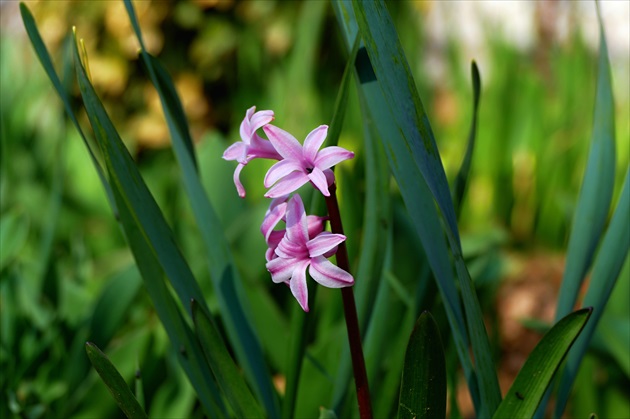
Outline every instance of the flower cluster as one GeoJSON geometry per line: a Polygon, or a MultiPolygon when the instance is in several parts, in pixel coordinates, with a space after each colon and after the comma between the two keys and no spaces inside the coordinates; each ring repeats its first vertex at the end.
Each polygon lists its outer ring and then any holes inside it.
{"type": "Polygon", "coordinates": [[[245,197],[245,190],[240,180],[240,172],[254,158],[264,158],[278,160],[268,171],[264,180],[265,187],[269,189],[265,196],[273,199],[261,225],[261,231],[269,248],[265,255],[267,262],[266,266],[274,283],[286,283],[304,311],[309,311],[306,269],[315,281],[326,287],[339,288],[353,285],[354,280],[351,274],[336,266],[327,259],[336,253],[338,245],[347,239],[344,235],[324,231],[325,217],[307,215],[301,197],[297,194],[289,195],[309,182],[325,196],[330,196],[329,188],[334,182],[335,178],[331,167],[342,161],[353,158],[354,153],[341,147],[333,146],[320,149],[326,138],[328,129],[327,125],[321,125],[308,134],[302,146],[291,134],[269,123],[275,118],[273,111],[268,110],[256,112],[254,107],[248,109],[240,127],[241,141],[230,146],[223,154],[224,160],[236,160],[238,164],[234,173],[234,182],[239,196],[245,197]],[[262,128],[269,140],[262,139],[256,132],[262,128]],[[276,229],[281,220],[285,223],[286,229],[276,229]]]}

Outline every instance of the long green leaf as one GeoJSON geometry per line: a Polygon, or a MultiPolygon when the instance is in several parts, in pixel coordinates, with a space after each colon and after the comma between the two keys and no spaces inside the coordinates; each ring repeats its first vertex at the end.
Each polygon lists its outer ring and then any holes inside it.
{"type": "MultiPolygon", "coordinates": [[[[216,386],[202,353],[190,329],[182,317],[163,280],[166,275],[184,305],[193,298],[203,301],[201,291],[179,249],[175,244],[174,238],[158,206],[139,173],[137,168],[114,127],[88,78],[80,61],[78,48],[74,46],[75,66],[79,87],[89,119],[99,145],[103,152],[116,205],[119,211],[119,218],[135,258],[160,317],[173,343],[183,350],[179,358],[193,385],[197,390],[206,410],[210,414],[223,411],[222,402],[216,399],[216,386]]],[[[204,303],[204,309],[208,310],[204,303]]]]}
{"type": "Polygon", "coordinates": [[[114,196],[118,201],[120,210],[120,223],[143,278],[147,290],[159,317],[169,337],[170,342],[177,351],[177,356],[207,414],[212,417],[226,415],[222,400],[219,397],[219,390],[215,382],[211,371],[203,355],[203,351],[174,299],[165,282],[166,275],[149,243],[146,235],[138,224],[120,193],[118,188],[113,188],[114,196]]]}
{"type": "Polygon", "coordinates": [[[191,304],[191,309],[196,332],[209,364],[224,395],[238,417],[249,418],[263,418],[264,414],[248,387],[228,351],[222,337],[212,319],[207,313],[199,309],[199,305],[193,300],[191,304]]]}
{"type": "Polygon", "coordinates": [[[92,364],[120,408],[128,418],[149,418],[140,405],[127,384],[115,367],[103,352],[93,343],[87,342],[85,347],[88,356],[92,364]]]}
{"type": "Polygon", "coordinates": [[[66,112],[69,117],[82,138],[102,184],[106,192],[109,201],[115,213],[117,212],[111,189],[105,177],[104,171],[99,163],[97,158],[72,109],[68,93],[58,76],[54,68],[52,61],[38,30],[33,17],[29,9],[24,3],[20,3],[20,11],[24,25],[32,45],[36,53],[38,58],[55,89],[64,106],[66,112]]]}
{"type": "Polygon", "coordinates": [[[183,184],[191,203],[192,209],[206,248],[211,276],[228,335],[239,359],[248,377],[254,385],[254,390],[263,402],[266,409],[271,416],[279,416],[278,403],[260,343],[254,332],[247,314],[248,312],[242,281],[234,265],[232,256],[219,219],[210,203],[196,171],[194,150],[183,110],[170,77],[155,58],[148,54],[144,46],[139,25],[133,7],[129,1],[125,0],[125,5],[135,32],[142,46],[141,55],[152,82],[158,92],[172,139],[174,151],[182,172],[183,184]],[[225,270],[230,270],[231,281],[225,281],[225,270]]]}
{"type": "Polygon", "coordinates": [[[566,266],[559,295],[556,319],[563,317],[574,307],[581,284],[590,266],[608,215],[613,192],[615,169],[615,150],[614,105],[610,66],[606,41],[598,8],[600,35],[597,90],[595,103],[593,127],[590,150],[585,173],[573,221],[567,252],[566,266]]]}
{"type": "MultiPolygon", "coordinates": [[[[393,112],[405,113],[404,109],[390,110],[386,103],[383,93],[368,54],[360,51],[356,66],[360,85],[360,98],[368,112],[364,112],[364,118],[373,119],[383,142],[392,172],[396,178],[408,211],[413,221],[424,248],[443,300],[457,350],[469,387],[473,401],[479,413],[481,407],[480,402],[479,388],[469,353],[469,339],[459,298],[453,277],[452,270],[441,222],[435,206],[433,197],[417,165],[410,154],[401,132],[394,123],[393,112]]],[[[472,313],[467,318],[479,326],[475,330],[473,346],[480,368],[485,368],[486,393],[491,393],[496,405],[500,397],[491,359],[490,352],[481,317],[472,313]]],[[[336,15],[347,40],[354,36],[359,31],[352,2],[334,2],[336,15]]],[[[464,295],[467,309],[477,306],[473,311],[480,313],[474,294],[469,292],[472,288],[469,284],[464,295]]],[[[454,254],[461,254],[453,240],[454,254]]],[[[403,55],[396,60],[405,60],[403,55]]],[[[465,275],[463,280],[471,280],[465,275]]]]}
{"type": "Polygon", "coordinates": [[[386,102],[392,111],[393,123],[401,133],[407,151],[413,158],[436,201],[446,222],[450,234],[459,244],[459,236],[455,214],[448,184],[431,127],[419,96],[407,61],[392,20],[383,1],[374,2],[354,2],[353,6],[361,34],[375,74],[386,102]]]}
{"type": "Polygon", "coordinates": [[[400,392],[398,418],[412,419],[417,418],[444,418],[446,414],[446,372],[444,351],[441,341],[437,324],[429,312],[423,312],[417,321],[410,337],[405,356],[400,392]]]}
{"type": "Polygon", "coordinates": [[[471,72],[473,88],[473,113],[470,131],[468,137],[467,146],[463,161],[457,174],[453,188],[453,201],[457,220],[460,217],[463,199],[466,191],[475,143],[476,136],[477,132],[478,110],[481,92],[481,80],[478,68],[474,60],[471,65],[471,72]]]}
{"type": "Polygon", "coordinates": [[[584,327],[592,312],[592,308],[584,308],[568,315],[557,323],[542,339],[534,349],[519,372],[507,395],[494,414],[493,418],[527,418],[532,417],[541,401],[552,378],[571,346],[584,327]]]}
{"type": "MultiPolygon", "coordinates": [[[[477,297],[468,272],[464,264],[454,211],[446,179],[430,126],[419,97],[405,57],[390,16],[384,2],[375,2],[353,3],[358,22],[374,72],[386,102],[391,109],[392,123],[401,134],[405,153],[410,154],[413,161],[426,183],[437,203],[442,216],[446,223],[446,233],[455,262],[460,282],[467,323],[477,367],[476,371],[481,401],[479,415],[490,415],[500,403],[501,397],[490,346],[477,297]]],[[[422,223],[428,223],[423,218],[424,212],[411,212],[422,223]]],[[[398,152],[396,158],[402,157],[398,152]]],[[[401,179],[397,177],[399,184],[401,179]]]]}
{"type": "Polygon", "coordinates": [[[588,348],[594,333],[619,276],[630,249],[630,221],[629,217],[630,211],[630,169],[626,175],[625,183],[614,214],[604,237],[593,268],[588,290],[583,302],[583,306],[591,306],[595,308],[593,316],[571,350],[561,376],[556,399],[555,413],[557,417],[561,416],[568,400],[573,383],[578,372],[579,366],[588,348]]]}

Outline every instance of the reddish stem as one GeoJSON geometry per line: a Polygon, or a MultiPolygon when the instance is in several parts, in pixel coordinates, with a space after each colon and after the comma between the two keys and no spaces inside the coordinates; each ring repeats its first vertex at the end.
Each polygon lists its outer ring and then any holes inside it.
{"type": "MultiPolygon", "coordinates": [[[[360,332],[355,301],[352,287],[341,288],[346,323],[355,381],[360,417],[363,419],[372,419],[372,409],[364,357],[362,348],[360,332]]],[[[336,196],[336,185],[333,183],[329,188],[330,196],[326,197],[326,201],[331,227],[332,233],[343,234],[343,228],[338,203],[336,196]]],[[[345,242],[342,242],[339,246],[336,254],[337,264],[340,268],[350,273],[350,269],[347,251],[345,242]]]]}

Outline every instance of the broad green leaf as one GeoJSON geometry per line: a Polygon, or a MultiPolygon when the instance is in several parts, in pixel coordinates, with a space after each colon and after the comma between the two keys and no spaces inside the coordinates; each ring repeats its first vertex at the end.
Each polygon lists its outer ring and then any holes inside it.
{"type": "Polygon", "coordinates": [[[72,109],[68,92],[60,80],[54,68],[52,61],[38,30],[33,17],[28,8],[24,3],[20,3],[20,11],[24,25],[32,45],[46,73],[53,85],[63,103],[68,116],[81,136],[89,153],[100,180],[105,190],[110,203],[115,213],[117,212],[114,201],[111,189],[105,177],[104,171],[99,162],[72,109]]]}
{"type": "Polygon", "coordinates": [[[562,415],[568,399],[581,362],[588,348],[596,328],[602,315],[625,262],[628,258],[628,253],[630,249],[630,182],[630,169],[626,175],[624,186],[615,211],[604,237],[593,267],[588,289],[582,304],[586,306],[590,306],[595,309],[592,317],[571,350],[561,376],[557,395],[555,412],[558,417],[562,415]]]}
{"type": "Polygon", "coordinates": [[[196,301],[192,300],[191,305],[192,316],[197,336],[206,356],[208,362],[220,387],[228,402],[238,417],[255,418],[261,418],[265,416],[248,387],[228,351],[222,337],[212,319],[207,313],[200,309],[196,301]]]}
{"type": "Polygon", "coordinates": [[[459,220],[464,196],[466,191],[475,143],[477,131],[478,109],[481,92],[481,81],[479,71],[474,60],[471,65],[471,72],[473,88],[473,113],[470,131],[468,138],[467,146],[463,161],[456,177],[453,187],[453,200],[456,216],[459,220]]]}
{"type": "MultiPolygon", "coordinates": [[[[566,266],[559,294],[555,319],[560,318],[572,310],[575,305],[580,287],[590,267],[608,215],[614,183],[615,167],[615,149],[614,104],[610,66],[605,36],[598,7],[597,7],[600,35],[598,66],[598,75],[594,111],[593,130],[591,136],[591,145],[583,180],[573,220],[567,251],[566,266]]],[[[560,397],[566,401],[573,380],[566,379],[559,391],[563,393],[560,397]]],[[[548,394],[537,413],[537,417],[541,417],[550,395],[548,394]]],[[[557,409],[564,409],[562,399],[557,409]]]]}
{"type": "Polygon", "coordinates": [[[400,392],[398,418],[444,418],[446,414],[446,372],[444,351],[441,341],[437,324],[429,312],[424,312],[419,317],[410,336],[405,356],[400,392]]]}
{"type": "MultiPolygon", "coordinates": [[[[401,154],[406,153],[414,161],[405,165],[415,165],[431,193],[423,194],[428,202],[433,200],[428,197],[435,198],[446,225],[445,229],[453,256],[461,288],[467,323],[477,367],[476,372],[481,403],[478,410],[479,415],[487,415],[494,411],[500,402],[501,397],[490,346],[477,297],[461,253],[461,246],[450,193],[439,155],[427,117],[424,111],[391,18],[384,3],[380,2],[353,3],[359,26],[377,80],[380,85],[383,96],[390,109],[391,123],[401,135],[394,138],[384,138],[383,141],[403,140],[402,147],[396,155],[396,159],[401,158],[401,154]]],[[[419,224],[431,223],[422,219],[426,212],[409,211],[419,224]]],[[[404,180],[397,176],[399,184],[404,180]]],[[[432,245],[424,244],[426,250],[432,245]]]]}
{"type": "Polygon", "coordinates": [[[225,409],[222,401],[219,397],[219,390],[215,382],[211,371],[204,357],[203,352],[193,332],[178,307],[177,303],[168,289],[165,281],[166,275],[149,243],[146,235],[137,223],[117,188],[113,188],[114,198],[118,201],[120,210],[120,223],[143,278],[147,290],[172,345],[177,351],[178,360],[195,390],[208,416],[226,416],[225,409]]]}
{"type": "Polygon", "coordinates": [[[570,314],[561,320],[546,334],[534,349],[527,359],[505,397],[494,414],[493,418],[528,418],[533,416],[544,395],[547,388],[559,366],[573,343],[583,329],[593,310],[592,308],[585,308],[570,314]]]}
{"type": "Polygon", "coordinates": [[[571,311],[574,306],[583,280],[590,266],[608,216],[614,183],[615,167],[615,150],[614,105],[610,66],[606,41],[602,23],[599,19],[600,37],[597,84],[591,145],[582,185],[575,212],[567,251],[566,266],[558,299],[556,319],[561,318],[571,311]]]}
{"type": "MultiPolygon", "coordinates": [[[[188,196],[206,248],[211,277],[217,295],[221,313],[226,324],[226,329],[238,358],[248,377],[254,385],[254,389],[271,416],[278,416],[278,410],[276,394],[270,379],[271,375],[267,368],[261,346],[248,318],[248,311],[242,281],[234,265],[231,253],[220,222],[203,188],[196,169],[194,150],[183,110],[170,76],[152,56],[142,47],[141,54],[144,64],[154,85],[158,92],[172,139],[174,151],[183,175],[183,184],[188,196]],[[230,270],[230,281],[226,281],[226,270],[230,270]]],[[[140,28],[132,4],[127,0],[125,5],[137,37],[143,46],[140,28]]]]}
{"type": "Polygon", "coordinates": [[[105,354],[93,343],[87,342],[85,348],[90,361],[120,408],[128,418],[149,418],[134,396],[126,382],[105,354]]]}
{"type": "MultiPolygon", "coordinates": [[[[374,125],[381,137],[390,165],[390,169],[396,179],[409,214],[414,223],[418,236],[422,243],[442,297],[455,344],[475,406],[479,409],[480,403],[479,389],[469,353],[469,337],[453,275],[453,271],[441,221],[435,205],[434,199],[418,167],[412,158],[402,136],[401,130],[397,129],[394,123],[393,111],[387,105],[367,52],[359,50],[356,66],[360,86],[359,91],[360,100],[364,107],[364,118],[374,121],[374,125]]],[[[357,34],[357,26],[352,2],[334,2],[335,10],[347,41],[357,34]]],[[[476,350],[483,354],[479,359],[482,365],[489,365],[489,380],[493,380],[493,369],[489,349],[484,356],[483,350],[476,350]]],[[[499,398],[498,386],[491,383],[492,391],[499,398]]],[[[485,345],[476,342],[473,347],[481,348],[485,345]]],[[[473,297],[468,293],[463,296],[471,301],[473,297]]],[[[474,317],[477,324],[482,321],[480,317],[474,317]]],[[[483,337],[483,330],[475,336],[483,337]]],[[[467,306],[475,306],[472,302],[467,306]]]]}
{"type": "Polygon", "coordinates": [[[448,184],[431,127],[419,96],[409,67],[392,20],[383,1],[352,3],[361,34],[376,78],[381,88],[385,102],[392,111],[392,124],[401,132],[405,147],[412,157],[435,199],[446,222],[449,233],[459,246],[459,236],[455,214],[448,184]]]}
{"type": "Polygon", "coordinates": [[[221,402],[216,397],[216,387],[199,346],[166,287],[163,278],[167,277],[178,295],[182,305],[194,298],[203,301],[201,291],[179,249],[175,244],[174,237],[153,197],[148,189],[89,81],[79,59],[79,53],[75,43],[74,53],[75,65],[79,87],[89,119],[99,145],[102,149],[120,221],[150,295],[173,344],[182,350],[179,357],[208,414],[224,411],[221,402]]]}

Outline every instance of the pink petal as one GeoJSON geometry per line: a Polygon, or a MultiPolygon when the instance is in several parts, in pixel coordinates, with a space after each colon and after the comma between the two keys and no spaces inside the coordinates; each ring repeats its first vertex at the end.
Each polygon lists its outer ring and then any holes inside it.
{"type": "Polygon", "coordinates": [[[288,175],[276,183],[264,196],[268,198],[274,198],[291,193],[298,189],[310,180],[307,175],[301,172],[293,172],[288,175]]]}
{"type": "Polygon", "coordinates": [[[271,273],[272,277],[272,281],[276,283],[281,283],[289,280],[292,276],[296,266],[295,265],[294,260],[277,257],[277,258],[270,260],[266,265],[267,270],[271,273]]]}
{"type": "Polygon", "coordinates": [[[266,215],[261,226],[261,232],[265,238],[268,245],[269,243],[269,237],[278,223],[285,215],[287,203],[286,202],[282,202],[269,209],[266,215]]]}
{"type": "Polygon", "coordinates": [[[331,146],[323,149],[318,153],[316,158],[314,161],[315,166],[322,170],[327,169],[337,164],[342,161],[353,158],[354,157],[354,153],[343,148],[335,146],[331,146]]]}
{"type": "Polygon", "coordinates": [[[308,259],[308,250],[304,244],[292,242],[286,235],[279,243],[275,250],[275,252],[279,257],[287,259],[294,259],[299,260],[308,259]]]}
{"type": "Polygon", "coordinates": [[[265,254],[265,257],[267,261],[268,262],[278,257],[277,256],[275,253],[275,249],[273,248],[268,248],[265,254]]]}
{"type": "Polygon", "coordinates": [[[283,230],[277,230],[271,231],[268,238],[267,239],[267,245],[275,249],[279,244],[284,237],[286,233],[286,230],[282,229],[283,230]]]}
{"type": "Polygon", "coordinates": [[[233,180],[237,189],[238,195],[242,198],[244,198],[246,194],[245,190],[241,182],[240,181],[240,174],[245,165],[240,163],[239,163],[236,168],[233,175],[233,180]]]}
{"type": "Polygon", "coordinates": [[[288,201],[286,216],[286,228],[287,232],[286,235],[287,239],[296,244],[303,247],[306,251],[306,244],[309,240],[307,223],[305,209],[301,197],[296,194],[288,201]]]}
{"type": "Polygon", "coordinates": [[[265,176],[264,183],[265,187],[269,188],[280,179],[288,175],[293,172],[298,171],[302,172],[302,167],[299,163],[294,160],[286,159],[287,160],[282,160],[274,164],[268,171],[265,176]]]}
{"type": "Polygon", "coordinates": [[[258,134],[254,133],[251,138],[251,142],[249,147],[248,154],[255,158],[264,158],[278,160],[282,160],[282,156],[278,153],[271,142],[260,137],[258,134]]]}
{"type": "Polygon", "coordinates": [[[293,276],[290,281],[290,288],[292,293],[304,311],[307,312],[309,311],[308,302],[308,288],[306,280],[306,269],[309,263],[310,262],[306,261],[298,265],[295,270],[293,276]]]}
{"type": "Polygon", "coordinates": [[[308,231],[309,238],[313,238],[323,231],[324,225],[326,218],[312,215],[307,215],[307,219],[308,231]]]}
{"type": "Polygon", "coordinates": [[[327,180],[327,183],[329,186],[335,183],[335,177],[334,172],[330,169],[326,169],[322,171],[325,175],[327,180]]]}
{"type": "Polygon", "coordinates": [[[246,111],[246,115],[241,123],[239,131],[242,141],[249,145],[252,132],[250,122],[251,118],[255,111],[256,107],[253,106],[246,111]]]}
{"type": "Polygon", "coordinates": [[[351,274],[336,266],[322,256],[317,257],[313,258],[312,257],[309,272],[312,278],[321,285],[331,288],[338,288],[350,286],[354,284],[354,280],[351,274]]]}
{"type": "Polygon", "coordinates": [[[325,196],[330,196],[330,193],[328,189],[328,184],[327,179],[324,173],[316,166],[308,176],[309,179],[320,192],[325,196]]]}
{"type": "Polygon", "coordinates": [[[228,161],[237,160],[241,163],[244,163],[243,159],[246,157],[247,149],[247,145],[241,141],[240,141],[231,145],[227,148],[223,154],[222,158],[228,161]]]}
{"type": "Polygon", "coordinates": [[[282,157],[293,160],[300,161],[303,159],[302,147],[295,137],[294,137],[289,133],[273,125],[269,124],[263,127],[264,131],[274,147],[282,157]]]}
{"type": "Polygon", "coordinates": [[[318,236],[307,242],[306,246],[309,252],[311,258],[323,255],[340,244],[341,243],[346,240],[346,236],[339,234],[335,234],[327,232],[321,232],[318,236]]]}
{"type": "Polygon", "coordinates": [[[324,125],[321,125],[309,133],[304,141],[303,154],[304,157],[307,161],[314,162],[318,152],[321,146],[325,140],[327,135],[328,126],[324,125]]]}
{"type": "Polygon", "coordinates": [[[252,135],[257,130],[263,126],[271,122],[274,118],[274,112],[271,110],[260,111],[255,113],[250,119],[250,124],[252,135]]]}

